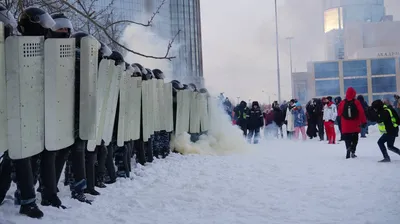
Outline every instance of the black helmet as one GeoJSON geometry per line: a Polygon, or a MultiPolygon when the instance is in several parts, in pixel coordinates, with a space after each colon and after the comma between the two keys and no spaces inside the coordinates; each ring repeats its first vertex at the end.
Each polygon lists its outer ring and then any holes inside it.
{"type": "Polygon", "coordinates": [[[172,80],[171,83],[174,90],[180,90],[184,89],[184,87],[180,82],[176,80],[172,80]]]}
{"type": "Polygon", "coordinates": [[[160,69],[153,69],[152,71],[154,75],[155,78],[158,79],[165,79],[165,75],[163,73],[160,69]]]}
{"type": "Polygon", "coordinates": [[[183,84],[183,89],[189,89],[189,86],[187,84],[183,84]]]}
{"type": "Polygon", "coordinates": [[[12,35],[14,31],[17,27],[17,23],[15,19],[9,10],[4,7],[0,5],[0,21],[3,22],[4,26],[4,36],[5,38],[12,35]]]}
{"type": "Polygon", "coordinates": [[[108,55],[108,59],[114,60],[115,61],[115,65],[119,65],[125,62],[123,57],[122,54],[116,51],[112,51],[112,53],[109,57],[108,55]]]}
{"type": "Polygon", "coordinates": [[[147,68],[145,68],[150,78],[148,79],[153,79],[154,77],[154,75],[151,69],[147,68]]]}
{"type": "Polygon", "coordinates": [[[29,7],[24,10],[23,10],[19,16],[18,20],[18,24],[17,28],[20,33],[24,36],[44,36],[48,30],[54,27],[56,23],[48,13],[43,10],[39,8],[33,7],[29,7]]]}
{"type": "Polygon", "coordinates": [[[190,90],[193,91],[197,91],[197,88],[195,84],[191,83],[189,84],[188,85],[190,90]]]}
{"type": "Polygon", "coordinates": [[[372,108],[378,111],[383,109],[384,105],[383,101],[378,99],[378,100],[373,101],[371,105],[372,108]]]}
{"type": "Polygon", "coordinates": [[[68,18],[62,13],[55,13],[57,14],[52,14],[51,16],[56,23],[51,29],[47,37],[52,38],[68,38],[72,35],[71,34],[73,27],[71,22],[69,18],[68,18]],[[67,32],[62,32],[58,31],[61,29],[67,29],[67,32]]]}
{"type": "Polygon", "coordinates": [[[139,64],[135,63],[130,66],[133,68],[133,75],[131,76],[136,77],[142,77],[142,73],[141,68],[138,67],[140,66],[136,66],[139,64]]]}
{"type": "Polygon", "coordinates": [[[81,39],[84,37],[90,36],[90,37],[94,38],[93,36],[87,33],[79,31],[80,32],[76,32],[71,35],[71,38],[75,38],[76,39],[75,41],[75,45],[76,49],[80,49],[81,47],[81,39]]]}
{"type": "Polygon", "coordinates": [[[109,57],[112,53],[112,50],[104,43],[100,41],[99,41],[101,45],[100,49],[99,50],[99,57],[101,58],[105,57],[109,57]]]}
{"type": "Polygon", "coordinates": [[[148,80],[152,78],[151,76],[152,74],[148,72],[148,70],[142,66],[142,65],[138,63],[134,63],[133,65],[137,67],[140,71],[141,72],[142,80],[148,80]]]}
{"type": "Polygon", "coordinates": [[[206,88],[202,88],[198,90],[200,91],[198,92],[203,93],[208,93],[208,90],[206,88]]]}

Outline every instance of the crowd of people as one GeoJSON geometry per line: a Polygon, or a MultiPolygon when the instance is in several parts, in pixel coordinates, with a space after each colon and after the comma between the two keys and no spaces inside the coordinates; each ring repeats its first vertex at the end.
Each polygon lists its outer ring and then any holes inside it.
{"type": "MultiPolygon", "coordinates": [[[[257,101],[253,101],[251,105],[247,105],[246,101],[241,101],[237,106],[232,109],[232,122],[239,127],[250,143],[258,144],[262,128],[266,137],[284,138],[284,131],[286,128],[286,135],[288,139],[298,140],[301,136],[302,140],[318,138],[321,142],[326,140],[329,144],[336,144],[337,140],[345,142],[346,152],[345,159],[357,158],[356,151],[359,138],[366,138],[368,134],[368,126],[378,123],[378,128],[382,135],[378,141],[378,145],[384,158],[381,162],[391,162],[386,148],[395,153],[400,155],[400,150],[393,145],[398,134],[398,126],[400,123],[399,115],[400,109],[400,96],[394,95],[395,100],[392,106],[389,100],[376,100],[369,106],[362,95],[357,95],[354,88],[348,87],[344,101],[340,96],[333,99],[332,95],[320,98],[313,98],[303,106],[296,99],[292,99],[288,102],[284,101],[281,105],[276,100],[270,105],[263,105],[261,108],[257,101]],[[337,125],[340,138],[337,139],[335,125],[337,125]],[[387,142],[387,148],[385,146],[387,142]]],[[[225,109],[228,114],[229,110],[225,109]]]]}

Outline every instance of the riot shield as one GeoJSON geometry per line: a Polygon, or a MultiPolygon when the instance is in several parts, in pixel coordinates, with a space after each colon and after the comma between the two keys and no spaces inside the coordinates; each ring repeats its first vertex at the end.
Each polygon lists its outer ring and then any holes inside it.
{"type": "Polygon", "coordinates": [[[177,109],[176,122],[176,126],[175,135],[177,136],[181,134],[189,131],[190,107],[191,93],[193,93],[189,90],[182,90],[177,93],[177,109]]]}
{"type": "Polygon", "coordinates": [[[11,36],[6,39],[6,56],[7,104],[8,134],[8,143],[9,155],[11,159],[21,159],[30,157],[43,151],[44,147],[44,116],[45,118],[44,109],[44,37],[37,37],[11,36]]]}
{"type": "Polygon", "coordinates": [[[131,131],[131,138],[132,140],[136,140],[140,139],[140,128],[142,120],[141,112],[142,102],[141,104],[142,96],[142,82],[141,77],[132,77],[131,80],[132,80],[131,99],[129,102],[129,106],[132,118],[130,119],[130,123],[129,127],[131,131]]]}
{"type": "Polygon", "coordinates": [[[94,151],[96,146],[101,144],[104,128],[106,118],[107,102],[111,84],[112,74],[109,73],[113,71],[112,70],[111,66],[114,66],[114,61],[105,59],[102,59],[100,63],[98,72],[97,93],[97,111],[98,117],[97,115],[96,130],[96,140],[89,140],[87,146],[87,151],[94,151]]]}
{"type": "Polygon", "coordinates": [[[7,119],[7,97],[6,93],[7,93],[6,83],[5,58],[6,58],[4,46],[4,25],[1,21],[0,24],[0,128],[0,154],[7,150],[8,149],[7,138],[7,132],[8,128],[7,119]]]}
{"type": "Polygon", "coordinates": [[[192,133],[200,133],[200,119],[199,102],[198,93],[196,92],[191,92],[190,109],[190,127],[189,132],[192,133]]]}
{"type": "Polygon", "coordinates": [[[104,129],[103,132],[103,137],[102,137],[104,141],[106,146],[110,144],[112,137],[114,126],[116,110],[118,99],[119,89],[120,85],[120,81],[123,70],[123,68],[120,64],[119,66],[111,65],[111,68],[109,74],[111,74],[111,81],[110,88],[108,96],[106,109],[104,129]]]}
{"type": "Polygon", "coordinates": [[[172,132],[174,127],[173,126],[173,103],[172,84],[170,83],[164,83],[163,92],[164,90],[164,112],[165,110],[164,118],[164,122],[165,130],[168,132],[172,132]]]}
{"type": "Polygon", "coordinates": [[[154,81],[156,86],[155,87],[155,91],[154,110],[154,131],[158,131],[165,130],[164,119],[165,110],[164,105],[164,91],[163,93],[164,80],[160,79],[155,79],[154,81]]]}
{"type": "Polygon", "coordinates": [[[73,144],[75,140],[74,131],[74,122],[75,82],[75,39],[71,38],[72,39],[47,39],[44,44],[44,50],[45,54],[44,61],[44,78],[45,110],[45,148],[50,151],[54,151],[65,148],[73,144]]]}
{"type": "Polygon", "coordinates": [[[152,124],[151,115],[150,117],[149,112],[150,106],[148,105],[152,102],[149,99],[149,89],[150,84],[149,80],[145,80],[147,81],[142,81],[142,127],[142,138],[144,142],[147,142],[150,137],[151,134],[150,131],[152,124]]]}
{"type": "Polygon", "coordinates": [[[208,131],[209,129],[209,118],[208,107],[207,94],[203,93],[199,93],[201,94],[198,94],[199,102],[199,108],[198,108],[200,115],[200,131],[203,132],[208,131]]]}
{"type": "Polygon", "coordinates": [[[96,91],[97,85],[98,61],[98,50],[100,43],[92,37],[87,36],[81,39],[80,60],[80,94],[79,127],[79,137],[83,140],[95,140],[96,138],[97,107],[96,105],[97,103],[96,91]]]}
{"type": "Polygon", "coordinates": [[[122,71],[121,74],[120,84],[119,93],[119,109],[118,120],[117,141],[117,145],[120,147],[124,146],[124,142],[126,141],[125,134],[125,127],[127,120],[128,122],[128,118],[126,115],[127,109],[126,111],[127,104],[126,106],[127,100],[126,101],[128,94],[127,95],[128,88],[128,79],[125,71],[122,71]]]}
{"type": "Polygon", "coordinates": [[[149,106],[148,111],[149,116],[148,119],[149,119],[148,122],[149,132],[150,136],[154,134],[155,132],[155,121],[156,123],[155,117],[156,113],[155,113],[157,101],[156,86],[157,80],[153,79],[152,79],[147,82],[149,82],[148,95],[148,101],[147,105],[149,106]]]}
{"type": "Polygon", "coordinates": [[[125,111],[125,120],[126,124],[124,126],[124,141],[130,141],[132,138],[132,132],[131,134],[132,128],[131,129],[132,124],[133,112],[129,109],[131,109],[130,103],[132,102],[132,97],[133,79],[127,72],[126,77],[126,93],[125,104],[126,102],[125,111]]]}

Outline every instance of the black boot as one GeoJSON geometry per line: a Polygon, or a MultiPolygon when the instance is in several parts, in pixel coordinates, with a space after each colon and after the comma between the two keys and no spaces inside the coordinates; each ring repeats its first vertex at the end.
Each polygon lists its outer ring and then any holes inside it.
{"type": "Polygon", "coordinates": [[[43,212],[39,209],[35,202],[33,202],[25,205],[21,205],[19,213],[27,216],[33,218],[38,218],[38,219],[43,217],[44,216],[43,212]]]}
{"type": "Polygon", "coordinates": [[[391,162],[391,159],[389,158],[383,158],[385,159],[378,161],[381,162],[391,162]]]}
{"type": "Polygon", "coordinates": [[[65,209],[66,207],[63,205],[62,204],[61,200],[59,199],[57,195],[53,195],[48,197],[42,195],[42,199],[41,204],[43,206],[51,206],[53,207],[65,209]]]}
{"type": "Polygon", "coordinates": [[[351,154],[351,158],[357,158],[357,157],[353,151],[351,154]]]}
{"type": "Polygon", "coordinates": [[[72,198],[84,203],[91,204],[92,202],[92,201],[87,199],[85,195],[82,191],[73,191],[72,190],[71,195],[72,198]]]}
{"type": "Polygon", "coordinates": [[[108,187],[104,184],[104,180],[103,176],[98,176],[96,181],[96,185],[95,186],[100,188],[104,188],[108,187]]]}
{"type": "Polygon", "coordinates": [[[85,193],[96,196],[100,195],[100,193],[94,189],[87,189],[87,187],[84,191],[84,193],[85,193]]]}
{"type": "Polygon", "coordinates": [[[348,149],[347,151],[346,149],[346,159],[349,159],[350,157],[350,153],[352,152],[348,149]]]}

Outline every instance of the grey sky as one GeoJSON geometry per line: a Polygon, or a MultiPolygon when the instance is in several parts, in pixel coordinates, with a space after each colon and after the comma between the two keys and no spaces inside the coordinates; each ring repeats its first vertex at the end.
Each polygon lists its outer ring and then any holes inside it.
{"type": "MultiPolygon", "coordinates": [[[[272,99],[276,98],[277,86],[276,73],[274,7],[273,0],[249,0],[243,1],[221,0],[201,0],[203,45],[204,71],[207,86],[212,90],[224,92],[229,96],[235,98],[239,96],[247,101],[249,98],[267,102],[269,94],[272,99]]],[[[323,39],[323,19],[322,0],[278,0],[279,4],[278,13],[279,30],[282,96],[287,99],[291,96],[288,41],[284,38],[291,36],[295,38],[292,43],[293,49],[293,64],[296,71],[305,71],[307,61],[323,59],[324,52],[323,39]]],[[[386,0],[387,14],[393,14],[396,20],[400,20],[400,0],[386,0]]]]}

